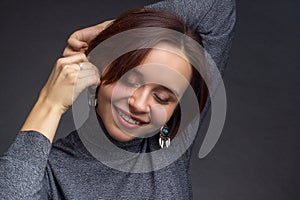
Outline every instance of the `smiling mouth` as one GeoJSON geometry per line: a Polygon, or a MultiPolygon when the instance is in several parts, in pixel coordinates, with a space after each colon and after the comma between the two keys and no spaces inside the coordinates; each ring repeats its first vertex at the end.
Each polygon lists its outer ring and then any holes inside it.
{"type": "Polygon", "coordinates": [[[123,120],[130,124],[135,125],[139,125],[139,126],[147,124],[149,124],[149,122],[146,122],[136,117],[135,117],[132,115],[118,108],[116,108],[117,112],[123,120]]]}

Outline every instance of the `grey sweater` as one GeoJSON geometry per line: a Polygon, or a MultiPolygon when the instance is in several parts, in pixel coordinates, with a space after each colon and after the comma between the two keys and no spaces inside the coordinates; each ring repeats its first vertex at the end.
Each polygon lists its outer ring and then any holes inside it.
{"type": "MultiPolygon", "coordinates": [[[[192,145],[175,162],[161,169],[146,173],[132,173],[119,171],[105,165],[92,156],[82,143],[77,131],[73,131],[66,137],[52,144],[41,134],[35,131],[20,131],[12,145],[0,160],[0,199],[118,199],[174,199],[183,200],[192,199],[192,193],[189,168],[192,145]]],[[[209,52],[222,73],[226,64],[231,44],[233,28],[235,23],[235,3],[231,0],[167,0],[148,6],[149,8],[164,9],[174,12],[181,17],[191,26],[197,29],[203,38],[205,49],[209,52]]],[[[142,139],[138,138],[128,142],[119,142],[114,140],[107,134],[105,135],[117,146],[125,150],[135,152],[144,152],[153,151],[159,148],[157,136],[142,139]]],[[[105,129],[100,119],[100,126],[105,129]]]]}

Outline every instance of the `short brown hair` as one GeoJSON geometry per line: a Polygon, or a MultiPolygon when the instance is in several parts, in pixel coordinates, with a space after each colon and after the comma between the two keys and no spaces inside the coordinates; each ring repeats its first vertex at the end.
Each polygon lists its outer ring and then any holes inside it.
{"type": "MultiPolygon", "coordinates": [[[[174,30],[188,36],[203,46],[201,37],[195,30],[190,28],[175,15],[166,11],[162,11],[139,9],[135,9],[121,15],[108,27],[99,34],[91,43],[88,50],[88,53],[99,44],[112,36],[122,32],[137,28],[156,27],[174,30]]],[[[128,71],[142,63],[142,62],[151,50],[151,48],[143,48],[145,49],[140,49],[129,52],[122,55],[111,63],[107,68],[104,74],[101,78],[102,84],[107,85],[117,81],[128,71]]],[[[208,96],[208,90],[204,81],[198,71],[193,65],[192,68],[192,76],[190,82],[190,84],[194,91],[198,100],[200,112],[202,111],[208,96]]],[[[170,134],[171,138],[175,137],[178,130],[181,118],[180,105],[179,103],[167,124],[170,130],[170,134]]],[[[164,41],[166,37],[156,37],[157,40],[152,42],[157,43],[164,41]]],[[[166,41],[181,49],[183,44],[176,44],[171,40],[166,41]]],[[[183,99],[188,99],[183,96],[183,99]]],[[[185,46],[184,46],[184,48],[190,48],[185,46]]],[[[164,34],[162,31],[161,36],[164,34]]]]}

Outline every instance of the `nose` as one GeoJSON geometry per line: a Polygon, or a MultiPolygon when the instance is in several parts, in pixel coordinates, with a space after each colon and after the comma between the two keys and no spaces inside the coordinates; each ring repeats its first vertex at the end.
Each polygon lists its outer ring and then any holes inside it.
{"type": "Polygon", "coordinates": [[[134,114],[142,114],[150,112],[150,108],[151,108],[149,95],[151,94],[151,91],[150,91],[143,86],[134,91],[134,92],[130,98],[129,96],[129,100],[128,100],[130,112],[134,114]]]}

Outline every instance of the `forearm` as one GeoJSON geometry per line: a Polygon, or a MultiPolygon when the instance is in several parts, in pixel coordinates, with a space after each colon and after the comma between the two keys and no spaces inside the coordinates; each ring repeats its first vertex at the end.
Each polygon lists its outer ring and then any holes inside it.
{"type": "Polygon", "coordinates": [[[145,7],[150,9],[167,10],[174,13],[187,23],[191,27],[197,30],[203,39],[204,49],[210,54],[222,75],[227,62],[232,42],[233,36],[233,32],[235,24],[236,18],[236,13],[235,0],[165,0],[155,4],[149,5],[145,7]]]}
{"type": "Polygon", "coordinates": [[[31,130],[36,131],[42,134],[49,139],[50,142],[52,142],[56,132],[59,122],[61,118],[62,114],[60,111],[59,107],[54,106],[46,100],[40,98],[36,103],[27,118],[24,124],[21,129],[21,131],[29,131],[31,130]]]}
{"type": "Polygon", "coordinates": [[[39,132],[49,139],[52,142],[60,120],[62,115],[64,114],[73,103],[80,93],[86,88],[92,86],[98,86],[100,83],[100,79],[98,69],[88,61],[85,54],[81,53],[77,53],[77,54],[58,59],[47,82],[41,91],[38,99],[20,131],[33,130],[39,132]]]}

